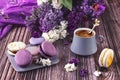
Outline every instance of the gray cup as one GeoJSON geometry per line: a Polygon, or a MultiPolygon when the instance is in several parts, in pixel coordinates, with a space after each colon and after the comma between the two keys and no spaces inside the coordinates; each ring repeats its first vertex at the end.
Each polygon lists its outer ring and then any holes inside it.
{"type": "MultiPolygon", "coordinates": [[[[76,32],[82,30],[86,30],[90,31],[92,29],[86,28],[79,28],[75,30],[74,33],[73,40],[70,48],[72,52],[76,54],[85,56],[94,54],[95,52],[96,54],[97,48],[97,43],[96,38],[96,34],[94,30],[92,32],[95,34],[93,36],[89,37],[85,38],[87,37],[81,37],[75,34],[76,32]]],[[[104,40],[102,39],[101,39],[102,41],[104,40]]],[[[101,36],[101,38],[102,38],[102,37],[101,36]]]]}

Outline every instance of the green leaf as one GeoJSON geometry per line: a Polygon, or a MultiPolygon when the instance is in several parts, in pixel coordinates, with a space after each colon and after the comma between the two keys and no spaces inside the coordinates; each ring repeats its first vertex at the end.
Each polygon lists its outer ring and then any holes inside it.
{"type": "Polygon", "coordinates": [[[62,4],[70,10],[72,10],[72,0],[60,0],[61,4],[62,4]]]}

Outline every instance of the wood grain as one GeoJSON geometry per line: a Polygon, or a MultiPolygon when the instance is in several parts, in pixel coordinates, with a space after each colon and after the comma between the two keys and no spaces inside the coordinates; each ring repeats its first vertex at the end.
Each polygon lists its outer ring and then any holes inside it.
{"type": "MultiPolygon", "coordinates": [[[[96,53],[96,54],[86,57],[80,56],[73,54],[70,50],[70,44],[68,45],[64,45],[64,40],[59,40],[54,43],[59,54],[60,62],[56,65],[49,67],[26,72],[19,73],[15,71],[12,67],[10,62],[5,54],[6,47],[9,42],[16,41],[22,41],[26,43],[29,43],[30,33],[25,27],[17,27],[12,30],[11,31],[5,38],[0,41],[0,80],[120,80],[120,0],[108,0],[107,2],[106,0],[107,7],[105,13],[100,17],[101,23],[101,25],[95,29],[98,36],[99,35],[103,35],[105,39],[104,43],[100,44],[98,44],[98,50],[96,53]],[[115,56],[114,61],[112,65],[107,71],[103,73],[103,75],[99,77],[95,77],[93,74],[93,73],[97,68],[99,66],[98,64],[98,60],[100,53],[104,47],[108,47],[113,49],[115,53],[115,56]],[[64,68],[65,64],[72,58],[78,58],[80,61],[77,71],[71,72],[66,72],[64,68]],[[88,70],[88,75],[84,77],[82,77],[79,75],[79,71],[82,69],[84,69],[88,70]]],[[[69,39],[68,37],[67,39],[69,39]]]]}

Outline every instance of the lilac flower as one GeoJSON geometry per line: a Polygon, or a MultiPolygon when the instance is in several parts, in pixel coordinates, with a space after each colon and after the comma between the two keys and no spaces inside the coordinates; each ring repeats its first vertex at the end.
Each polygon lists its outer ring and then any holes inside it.
{"type": "Polygon", "coordinates": [[[53,5],[51,5],[51,2],[47,2],[42,4],[39,6],[35,8],[34,9],[32,16],[31,14],[32,18],[27,19],[27,25],[28,27],[31,31],[32,32],[36,31],[41,32],[47,32],[55,28],[55,26],[59,25],[61,23],[59,22],[63,20],[63,18],[67,20],[68,22],[67,33],[68,31],[71,35],[71,32],[73,35],[73,31],[77,28],[82,24],[83,24],[87,21],[89,24],[89,26],[93,26],[93,21],[97,18],[105,11],[105,7],[104,4],[105,4],[104,0],[74,0],[73,3],[72,11],[69,10],[64,7],[62,8],[57,9],[53,8],[53,5]]]}
{"type": "Polygon", "coordinates": [[[42,32],[38,31],[34,31],[33,33],[32,31],[32,37],[37,38],[39,38],[41,36],[42,32]]]}
{"type": "Polygon", "coordinates": [[[69,61],[70,64],[74,63],[76,67],[78,65],[79,61],[78,59],[74,58],[69,61]]]}
{"type": "Polygon", "coordinates": [[[80,70],[80,76],[83,77],[87,75],[88,75],[88,70],[84,69],[80,70]]]}
{"type": "Polygon", "coordinates": [[[104,4],[105,4],[105,0],[95,0],[95,3],[104,4]]]}
{"type": "Polygon", "coordinates": [[[98,6],[97,11],[96,9],[94,13],[98,16],[101,14],[105,11],[105,6],[99,4],[96,6],[98,6]]]}
{"type": "Polygon", "coordinates": [[[63,14],[61,10],[53,9],[55,10],[49,10],[46,14],[43,19],[40,19],[39,23],[41,24],[41,28],[40,26],[41,31],[46,32],[50,31],[51,30],[57,25],[61,22],[60,21],[64,20],[63,19],[63,14]]]}
{"type": "Polygon", "coordinates": [[[48,2],[46,3],[44,3],[39,6],[34,8],[33,10],[33,14],[29,17],[26,18],[26,24],[29,29],[32,33],[33,36],[35,34],[33,33],[34,31],[41,32],[47,32],[53,29],[56,25],[60,24],[60,21],[64,20],[63,19],[63,13],[60,9],[58,10],[59,9],[54,9],[50,3],[48,2]]]}
{"type": "Polygon", "coordinates": [[[64,43],[64,45],[67,45],[71,43],[70,41],[65,40],[64,43]]]}
{"type": "Polygon", "coordinates": [[[53,9],[52,5],[48,2],[46,3],[44,3],[37,8],[37,14],[38,18],[42,18],[43,19],[45,17],[46,13],[53,9]]]}
{"type": "Polygon", "coordinates": [[[73,7],[73,10],[69,13],[67,18],[68,22],[68,32],[73,31],[77,28],[78,28],[81,23],[82,23],[84,15],[83,14],[82,10],[80,6],[73,7]]]}
{"type": "Polygon", "coordinates": [[[72,11],[68,14],[67,19],[69,24],[68,25],[68,32],[72,32],[77,28],[78,28],[81,23],[85,23],[85,21],[89,21],[87,22],[92,23],[97,17],[98,19],[98,15],[99,16],[105,11],[104,0],[80,0],[82,1],[77,0],[75,1],[73,1],[73,6],[72,11]],[[97,9],[95,9],[96,7],[96,5],[98,5],[97,9]]]}
{"type": "Polygon", "coordinates": [[[85,5],[83,8],[83,13],[84,11],[85,15],[91,15],[93,11],[94,11],[92,6],[85,5]]]}

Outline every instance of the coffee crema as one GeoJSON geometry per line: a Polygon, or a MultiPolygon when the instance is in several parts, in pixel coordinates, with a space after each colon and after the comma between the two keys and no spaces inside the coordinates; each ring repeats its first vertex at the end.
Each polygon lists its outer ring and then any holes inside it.
{"type": "Polygon", "coordinates": [[[93,36],[95,34],[93,32],[89,33],[89,30],[79,30],[75,32],[76,35],[82,37],[88,38],[93,36]]]}

